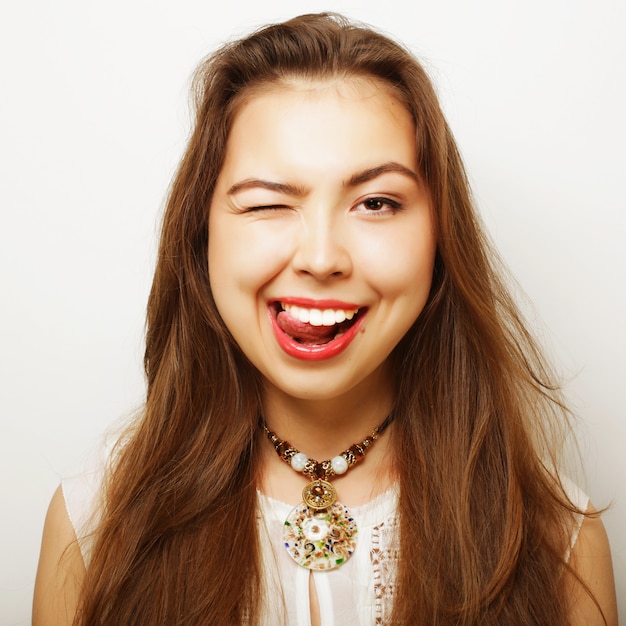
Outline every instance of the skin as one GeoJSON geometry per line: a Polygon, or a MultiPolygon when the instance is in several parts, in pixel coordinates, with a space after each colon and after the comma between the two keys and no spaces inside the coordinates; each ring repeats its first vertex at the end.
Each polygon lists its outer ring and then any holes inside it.
{"type": "MultiPolygon", "coordinates": [[[[435,245],[429,196],[416,170],[414,128],[407,112],[381,85],[362,79],[321,84],[295,83],[256,94],[238,112],[229,138],[225,163],[220,174],[210,212],[209,259],[211,284],[218,309],[230,331],[265,379],[264,410],[269,427],[314,458],[325,460],[361,438],[382,421],[392,406],[392,373],[387,364],[389,353],[421,312],[430,288],[435,245]],[[338,300],[357,304],[367,310],[359,332],[347,348],[332,358],[311,362],[285,354],[278,343],[268,313],[268,302],[289,297],[338,300]],[[402,166],[402,171],[387,171],[371,176],[376,167],[390,163],[402,166]],[[386,198],[403,206],[400,211],[384,201],[363,203],[372,198],[386,198]]],[[[60,489],[55,493],[46,519],[35,588],[33,626],[70,626],[76,611],[78,593],[85,570],[60,489]]],[[[583,524],[569,562],[596,597],[610,626],[617,625],[615,590],[608,541],[601,520],[589,517],[583,524]]],[[[334,481],[340,501],[355,507],[388,488],[393,479],[386,431],[368,453],[367,460],[334,481]]],[[[289,502],[298,502],[305,479],[280,461],[269,444],[262,448],[260,488],[268,495],[289,502]]],[[[571,594],[573,626],[604,624],[596,605],[587,595],[575,589],[571,594]]],[[[311,578],[311,617],[313,626],[319,625],[317,594],[311,578]]]]}
{"type": "Polygon", "coordinates": [[[41,550],[34,591],[32,626],[71,626],[76,610],[80,587],[85,574],[85,567],[77,544],[75,532],[68,516],[61,487],[56,490],[49,507],[45,522],[41,550]]]}
{"type": "MultiPolygon", "coordinates": [[[[592,592],[598,602],[597,606],[589,595],[581,590],[579,586],[575,586],[571,593],[571,623],[576,626],[604,624],[598,605],[602,610],[609,626],[617,626],[618,622],[617,603],[612,561],[609,543],[605,528],[599,517],[590,517],[585,519],[570,558],[570,565],[592,592]]],[[[590,511],[595,510],[590,505],[590,511]]]]}
{"type": "Polygon", "coordinates": [[[327,434],[331,428],[337,443],[348,445],[362,438],[385,418],[392,404],[391,377],[386,358],[422,311],[429,292],[436,246],[429,195],[418,174],[412,121],[405,109],[380,86],[366,80],[320,84],[297,83],[260,93],[244,104],[235,119],[228,142],[226,157],[211,205],[209,232],[209,268],[212,290],[220,314],[240,346],[265,379],[264,411],[270,427],[297,446],[302,445],[312,457],[329,455],[327,434]],[[358,334],[346,349],[335,357],[312,363],[285,353],[277,341],[267,312],[272,301],[293,298],[353,303],[366,310],[358,334]]]}

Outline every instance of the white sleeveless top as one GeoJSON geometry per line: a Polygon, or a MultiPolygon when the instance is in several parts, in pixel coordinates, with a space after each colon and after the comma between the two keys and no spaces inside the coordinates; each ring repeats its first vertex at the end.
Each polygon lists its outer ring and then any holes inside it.
{"type": "Polygon", "coordinates": [[[344,625],[349,626],[366,626],[383,623],[391,608],[397,552],[396,511],[398,498],[397,489],[392,488],[365,505],[349,508],[359,528],[356,549],[348,561],[333,570],[311,571],[295,563],[283,545],[282,536],[284,522],[293,507],[259,493],[259,530],[267,592],[263,614],[270,616],[273,609],[274,620],[267,620],[266,624],[277,624],[276,610],[283,608],[285,625],[310,626],[310,602],[309,585],[311,575],[317,595],[322,626],[344,625]]]}
{"type": "MultiPolygon", "coordinates": [[[[349,560],[336,569],[324,571],[311,571],[294,563],[281,541],[284,521],[293,507],[258,492],[258,524],[266,592],[262,599],[262,623],[267,626],[311,626],[309,584],[312,577],[317,595],[322,626],[371,626],[385,623],[391,609],[398,546],[397,539],[396,512],[398,497],[397,488],[392,488],[365,505],[350,508],[358,527],[357,547],[349,560]]],[[[98,515],[106,458],[95,458],[83,473],[63,480],[62,488],[68,514],[76,534],[84,561],[88,564],[92,542],[91,534],[98,524],[98,515]]],[[[573,483],[567,481],[564,485],[572,502],[582,511],[588,507],[588,497],[573,483]]],[[[575,524],[570,550],[576,541],[582,520],[581,515],[575,524]]]]}

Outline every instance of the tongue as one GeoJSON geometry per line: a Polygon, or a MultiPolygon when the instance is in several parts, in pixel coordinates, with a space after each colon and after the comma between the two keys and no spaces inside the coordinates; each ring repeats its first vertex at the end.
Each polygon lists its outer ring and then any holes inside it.
{"type": "Polygon", "coordinates": [[[287,334],[297,341],[306,345],[325,344],[332,340],[337,332],[337,325],[329,326],[313,326],[307,323],[304,323],[291,316],[286,311],[280,311],[277,316],[277,322],[279,327],[287,334]]]}

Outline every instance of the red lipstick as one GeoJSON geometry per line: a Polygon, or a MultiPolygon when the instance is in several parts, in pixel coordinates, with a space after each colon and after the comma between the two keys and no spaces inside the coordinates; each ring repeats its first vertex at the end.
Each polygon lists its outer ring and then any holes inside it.
{"type": "Polygon", "coordinates": [[[355,310],[363,307],[361,305],[333,299],[313,299],[305,298],[288,297],[274,300],[271,304],[284,303],[308,308],[325,309],[332,309],[355,310]]]}
{"type": "Polygon", "coordinates": [[[336,300],[312,300],[300,298],[287,298],[272,302],[268,308],[268,313],[274,334],[279,345],[286,354],[294,358],[307,361],[318,361],[332,358],[345,350],[356,336],[362,326],[366,312],[364,307],[351,303],[343,302],[336,300]],[[310,308],[321,309],[330,309],[359,310],[359,314],[351,325],[345,331],[329,341],[317,344],[313,343],[305,343],[298,341],[284,331],[278,323],[279,302],[310,308]]]}

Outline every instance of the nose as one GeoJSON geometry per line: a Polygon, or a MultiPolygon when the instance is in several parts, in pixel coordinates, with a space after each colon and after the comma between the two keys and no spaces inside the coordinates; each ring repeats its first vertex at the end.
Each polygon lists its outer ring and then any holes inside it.
{"type": "Polygon", "coordinates": [[[307,274],[319,280],[325,280],[332,277],[343,277],[349,275],[352,270],[352,259],[350,254],[347,227],[339,217],[333,216],[330,211],[312,210],[302,217],[296,245],[292,259],[292,265],[295,271],[300,274],[307,274]]]}

